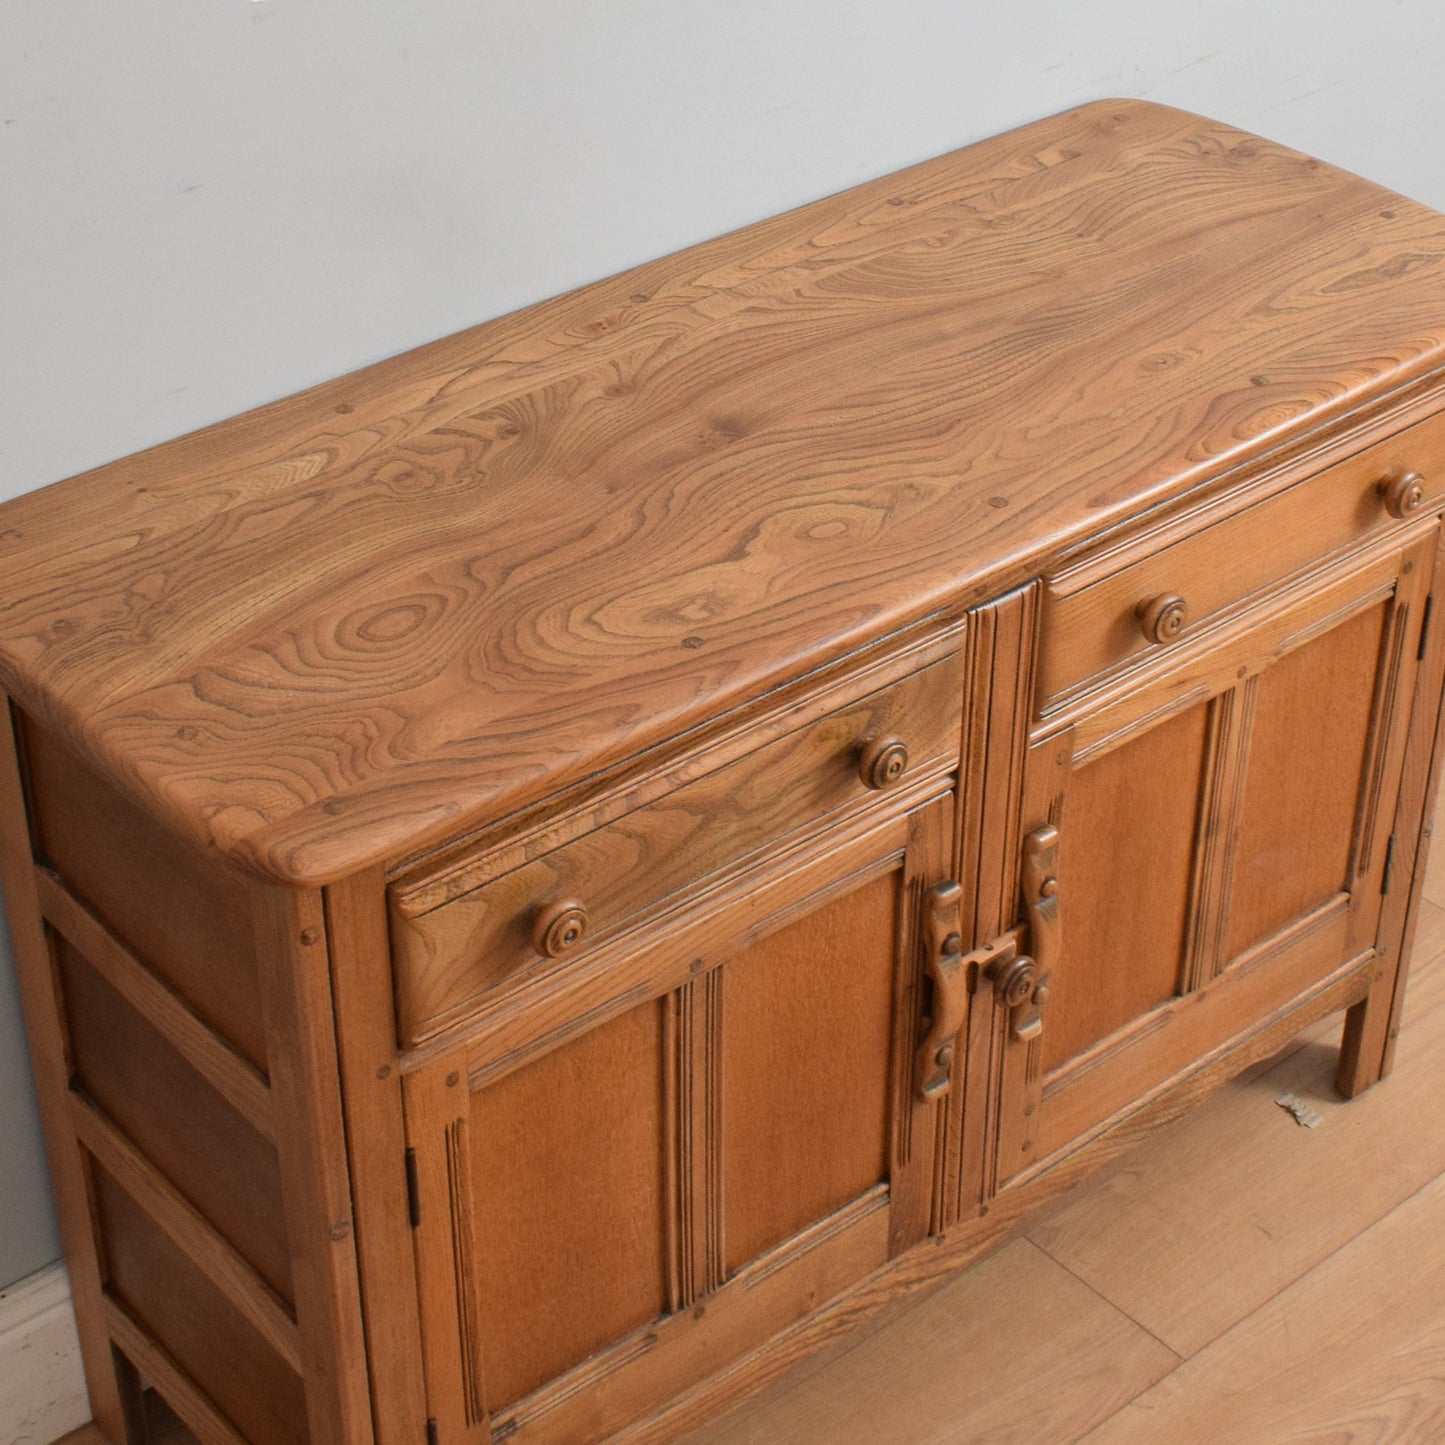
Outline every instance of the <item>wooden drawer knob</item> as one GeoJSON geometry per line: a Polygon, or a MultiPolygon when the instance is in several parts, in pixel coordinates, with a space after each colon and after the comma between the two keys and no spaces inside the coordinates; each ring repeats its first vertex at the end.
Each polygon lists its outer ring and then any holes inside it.
{"type": "Polygon", "coordinates": [[[896,737],[888,736],[871,740],[863,748],[859,762],[859,775],[864,785],[873,790],[881,790],[891,787],[899,780],[907,768],[909,757],[906,745],[896,737]]]}
{"type": "Polygon", "coordinates": [[[1421,474],[1411,471],[1392,478],[1387,478],[1379,483],[1379,489],[1387,513],[1394,518],[1404,520],[1417,513],[1425,502],[1425,490],[1424,479],[1421,474]]]}
{"type": "Polygon", "coordinates": [[[1137,610],[1142,632],[1149,642],[1159,644],[1170,642],[1178,637],[1188,620],[1188,609],[1185,600],[1176,594],[1161,594],[1139,603],[1137,610]]]}
{"type": "Polygon", "coordinates": [[[545,906],[538,914],[533,932],[533,940],[538,952],[554,958],[561,956],[581,942],[587,931],[589,921],[585,906],[577,900],[566,900],[545,906]]]}

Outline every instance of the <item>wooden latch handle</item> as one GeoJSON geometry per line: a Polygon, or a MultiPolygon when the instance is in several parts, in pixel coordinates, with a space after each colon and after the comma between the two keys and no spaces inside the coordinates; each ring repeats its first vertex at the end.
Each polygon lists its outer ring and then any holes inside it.
{"type": "Polygon", "coordinates": [[[1024,838],[1021,886],[1029,923],[1032,957],[1001,955],[988,970],[1002,1003],[1011,1010],[1011,1028],[1015,1039],[1027,1043],[1041,1036],[1043,1028],[1042,1008],[1047,1001],[1050,977],[1062,944],[1057,872],[1059,834],[1053,825],[1042,825],[1024,838]]]}
{"type": "Polygon", "coordinates": [[[949,1090],[958,1034],[966,1017],[968,999],[966,963],[963,956],[960,923],[961,886],[952,880],[931,887],[925,897],[927,952],[926,967],[932,982],[932,999],[926,1032],[916,1054],[915,1085],[919,1097],[927,1102],[944,1096],[949,1090]]]}
{"type": "Polygon", "coordinates": [[[1042,980],[1050,974],[1058,957],[1061,944],[1061,925],[1059,901],[1058,866],[1059,833],[1055,826],[1047,824],[1033,830],[1024,839],[1022,884],[1024,901],[1029,913],[1031,947],[1042,980]]]}

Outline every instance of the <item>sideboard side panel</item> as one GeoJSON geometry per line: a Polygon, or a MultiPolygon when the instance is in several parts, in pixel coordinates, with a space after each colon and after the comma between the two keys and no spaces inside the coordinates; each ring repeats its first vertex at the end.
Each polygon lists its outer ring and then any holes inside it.
{"type": "Polygon", "coordinates": [[[105,1317],[99,1242],[92,1218],[84,1157],[69,1121],[67,1052],[49,949],[37,894],[30,830],[26,815],[22,764],[17,744],[17,718],[7,697],[0,693],[0,868],[51,1173],[93,1417],[103,1434],[113,1442],[138,1440],[138,1380],[133,1367],[112,1349],[105,1317]]]}

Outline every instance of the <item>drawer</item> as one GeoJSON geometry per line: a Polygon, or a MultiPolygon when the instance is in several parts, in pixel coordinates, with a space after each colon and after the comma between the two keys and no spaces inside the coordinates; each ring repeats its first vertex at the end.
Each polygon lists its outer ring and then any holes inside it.
{"type": "Polygon", "coordinates": [[[1340,549],[1376,528],[1404,525],[1388,510],[1385,489],[1388,482],[1414,472],[1422,477],[1427,507],[1445,488],[1445,417],[1435,416],[1083,587],[1070,587],[1066,577],[1048,582],[1045,595],[1040,681],[1040,711],[1078,685],[1140,653],[1169,644],[1205,620],[1340,549]],[[1185,620],[1178,627],[1178,609],[1166,606],[1169,599],[1182,599],[1185,620]]]}
{"type": "Polygon", "coordinates": [[[618,933],[685,899],[689,892],[762,858],[772,849],[851,805],[887,809],[913,777],[942,777],[957,767],[961,736],[963,663],[956,653],[831,713],[616,820],[570,840],[457,897],[417,913],[416,899],[436,899],[434,880],[415,874],[391,886],[389,895],[399,1033],[403,1046],[411,1046],[472,1011],[494,1002],[500,991],[551,967],[567,966],[618,933]]]}

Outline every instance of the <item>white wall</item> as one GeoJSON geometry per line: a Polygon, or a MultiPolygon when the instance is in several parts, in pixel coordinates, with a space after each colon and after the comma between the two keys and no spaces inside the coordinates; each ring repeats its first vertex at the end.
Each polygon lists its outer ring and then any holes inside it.
{"type": "MultiPolygon", "coordinates": [[[[996,0],[992,3],[741,0],[240,0],[4,0],[0,7],[0,498],[30,489],[580,283],[1086,99],[1132,94],[1200,110],[1298,146],[1445,209],[1445,90],[1437,81],[1445,24],[1440,0],[1195,0],[996,0]]],[[[56,1250],[3,958],[0,965],[0,1282],[28,1273],[56,1250]]]]}

